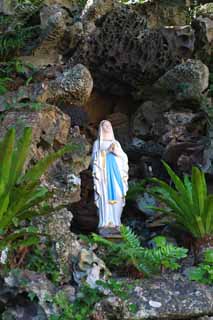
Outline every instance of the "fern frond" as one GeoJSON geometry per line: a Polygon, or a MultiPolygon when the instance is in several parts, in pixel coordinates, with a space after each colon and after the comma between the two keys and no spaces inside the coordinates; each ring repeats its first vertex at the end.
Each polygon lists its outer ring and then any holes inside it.
{"type": "Polygon", "coordinates": [[[126,244],[127,242],[128,247],[133,248],[135,249],[140,248],[140,242],[138,238],[134,233],[128,226],[122,225],[121,224],[120,230],[122,238],[123,239],[126,244]]]}

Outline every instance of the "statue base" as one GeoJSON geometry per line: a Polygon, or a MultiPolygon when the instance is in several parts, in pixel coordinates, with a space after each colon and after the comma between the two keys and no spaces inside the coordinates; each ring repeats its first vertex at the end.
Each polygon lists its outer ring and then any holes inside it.
{"type": "Polygon", "coordinates": [[[99,233],[99,235],[103,237],[111,240],[116,239],[120,239],[122,238],[120,232],[119,227],[102,227],[98,229],[99,233]]]}

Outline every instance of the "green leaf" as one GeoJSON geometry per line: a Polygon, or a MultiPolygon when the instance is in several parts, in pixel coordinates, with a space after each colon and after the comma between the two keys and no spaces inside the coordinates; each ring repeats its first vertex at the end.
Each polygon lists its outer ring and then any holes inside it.
{"type": "Polygon", "coordinates": [[[16,183],[19,177],[21,176],[24,164],[28,155],[32,137],[32,129],[30,128],[25,128],[24,131],[23,136],[19,139],[17,147],[13,154],[12,165],[10,175],[10,183],[11,187],[14,183],[16,183]]]}
{"type": "Polygon", "coordinates": [[[30,237],[26,239],[20,240],[17,242],[12,244],[13,249],[14,248],[17,248],[22,246],[25,247],[34,245],[39,243],[39,239],[38,236],[30,236],[30,237]]]}
{"type": "Polygon", "coordinates": [[[51,164],[56,160],[62,156],[67,152],[71,152],[72,151],[79,147],[76,145],[68,145],[58,151],[50,154],[45,157],[45,158],[41,160],[35,165],[30,169],[28,171],[22,178],[21,181],[22,183],[26,183],[36,181],[40,178],[51,164]]]}
{"type": "Polygon", "coordinates": [[[12,158],[13,151],[15,139],[15,129],[13,128],[11,128],[6,135],[0,145],[0,179],[6,186],[8,183],[8,181],[10,173],[12,158]]]}
{"type": "MultiPolygon", "coordinates": [[[[164,166],[166,169],[174,184],[177,190],[181,195],[185,197],[187,196],[187,192],[185,191],[187,191],[184,184],[181,180],[169,166],[165,161],[162,161],[164,166]]],[[[189,201],[191,200],[189,199],[188,199],[189,201]]]]}
{"type": "Polygon", "coordinates": [[[2,227],[1,225],[1,221],[3,216],[7,210],[8,208],[10,197],[9,199],[9,194],[5,194],[4,196],[0,197],[0,227],[2,227]]]}
{"type": "Polygon", "coordinates": [[[213,249],[209,248],[208,250],[207,248],[204,254],[204,261],[206,264],[210,264],[213,265],[213,249]]]}

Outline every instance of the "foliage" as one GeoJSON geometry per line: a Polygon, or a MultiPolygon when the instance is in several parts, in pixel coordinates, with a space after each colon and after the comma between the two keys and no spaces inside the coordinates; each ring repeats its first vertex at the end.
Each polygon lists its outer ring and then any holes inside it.
{"type": "Polygon", "coordinates": [[[209,94],[212,98],[213,96],[213,73],[210,73],[209,80],[209,94]]]}
{"type": "Polygon", "coordinates": [[[39,6],[43,3],[43,0],[17,0],[17,3],[20,5],[33,5],[38,7],[39,6]]]}
{"type": "Polygon", "coordinates": [[[192,176],[190,177],[186,175],[182,181],[169,166],[169,165],[164,162],[163,163],[175,187],[172,187],[167,183],[162,180],[156,178],[152,178],[152,181],[159,185],[151,188],[151,194],[166,204],[169,210],[162,208],[152,208],[173,216],[179,226],[190,233],[196,238],[201,238],[207,235],[212,235],[213,231],[213,217],[212,213],[213,207],[213,195],[208,195],[205,177],[204,173],[196,167],[192,167],[192,176]]]}
{"type": "Polygon", "coordinates": [[[28,1],[22,1],[18,2],[15,8],[15,14],[12,16],[0,16],[0,29],[3,31],[0,35],[0,58],[5,61],[10,57],[14,56],[18,53],[19,49],[23,47],[29,39],[32,39],[38,36],[40,30],[40,26],[36,25],[31,25],[31,18],[37,13],[41,6],[41,1],[38,1],[33,4],[28,1]]]}
{"type": "Polygon", "coordinates": [[[34,111],[38,111],[42,110],[42,108],[46,106],[46,104],[41,102],[16,102],[16,99],[13,99],[15,100],[11,103],[6,102],[2,104],[4,108],[5,111],[13,109],[17,110],[21,109],[26,108],[29,110],[34,111]]]}
{"type": "Polygon", "coordinates": [[[38,162],[24,173],[23,171],[25,162],[28,155],[32,136],[32,128],[25,128],[22,136],[15,145],[15,129],[11,128],[0,143],[0,229],[1,233],[0,242],[0,251],[6,247],[16,248],[19,246],[28,246],[38,242],[38,234],[32,229],[24,229],[19,226],[23,226],[23,222],[31,219],[36,216],[41,216],[50,213],[58,208],[53,209],[51,206],[44,203],[51,195],[51,194],[46,187],[40,186],[40,178],[52,163],[66,152],[73,150],[74,146],[68,145],[58,151],[50,154],[38,162]]]}
{"type": "Polygon", "coordinates": [[[0,69],[1,74],[7,77],[14,73],[21,74],[22,74],[26,73],[29,69],[33,72],[37,71],[36,70],[36,67],[30,63],[27,63],[23,61],[16,58],[3,63],[1,63],[0,67],[1,71],[0,69]]]}
{"type": "MultiPolygon", "coordinates": [[[[118,297],[122,300],[124,301],[128,299],[131,293],[129,292],[136,287],[134,286],[136,285],[127,282],[126,280],[124,281],[118,281],[112,278],[107,281],[104,281],[100,280],[96,281],[96,284],[102,286],[100,287],[109,290],[113,295],[118,297]]],[[[135,313],[137,310],[137,305],[136,305],[132,303],[127,305],[130,312],[135,313]]]]}
{"type": "Polygon", "coordinates": [[[191,271],[189,275],[190,280],[194,280],[199,282],[205,284],[213,285],[213,249],[207,249],[204,254],[204,261],[197,267],[192,270],[191,271]]]}
{"type": "Polygon", "coordinates": [[[126,4],[141,3],[141,4],[145,2],[147,0],[120,0],[121,3],[126,4]]]}
{"type": "Polygon", "coordinates": [[[1,59],[6,60],[9,56],[13,56],[18,53],[18,50],[24,46],[26,42],[26,41],[35,36],[35,35],[38,30],[38,26],[32,26],[26,27],[21,24],[17,23],[10,28],[2,34],[0,36],[0,55],[1,59]]]}
{"type": "Polygon", "coordinates": [[[144,192],[145,188],[146,179],[145,181],[145,179],[143,180],[138,182],[134,182],[136,183],[130,185],[127,193],[126,199],[129,200],[135,200],[140,193],[144,192]]]}
{"type": "Polygon", "coordinates": [[[208,126],[212,129],[213,125],[213,107],[211,101],[207,98],[209,97],[203,96],[201,98],[201,108],[207,115],[208,126]]]}
{"type": "MultiPolygon", "coordinates": [[[[100,280],[96,282],[97,286],[96,288],[91,288],[86,284],[82,285],[77,295],[77,297],[73,303],[70,302],[64,292],[60,292],[56,294],[52,301],[59,309],[58,314],[50,316],[49,320],[89,320],[94,309],[95,304],[100,301],[104,298],[109,295],[114,295],[118,297],[124,301],[129,297],[129,292],[134,286],[133,284],[129,284],[125,281],[117,281],[113,279],[109,279],[109,280],[105,282],[100,280]]],[[[137,312],[137,306],[133,303],[128,305],[129,311],[133,313],[137,312]]]]}
{"type": "Polygon", "coordinates": [[[33,77],[37,69],[31,64],[29,63],[24,62],[18,59],[8,61],[0,63],[0,95],[4,95],[8,90],[8,86],[11,82],[15,84],[15,87],[17,84],[17,80],[16,82],[17,75],[20,79],[20,84],[24,84],[23,81],[25,78],[25,85],[28,86],[29,84],[33,79],[33,77]]]}
{"type": "Polygon", "coordinates": [[[192,4],[188,7],[187,16],[187,21],[188,19],[187,23],[190,24],[192,23],[193,19],[197,18],[196,17],[200,6],[198,5],[196,0],[192,0],[191,3],[192,4]]]}
{"type": "Polygon", "coordinates": [[[14,81],[10,78],[8,77],[2,77],[4,78],[0,78],[0,95],[1,95],[5,94],[8,90],[7,91],[7,86],[8,82],[14,81]]]}
{"type": "Polygon", "coordinates": [[[94,305],[101,300],[104,296],[105,295],[96,288],[93,289],[89,287],[89,286],[85,284],[85,285],[81,287],[77,297],[74,303],[70,303],[70,302],[67,297],[63,292],[59,292],[53,299],[53,303],[60,308],[59,314],[50,316],[49,320],[86,320],[90,319],[90,316],[93,310],[94,305]]]}
{"type": "Polygon", "coordinates": [[[93,242],[97,243],[107,248],[107,252],[105,254],[103,258],[108,266],[111,268],[115,267],[118,268],[122,268],[130,266],[134,266],[138,271],[144,273],[147,277],[151,273],[156,273],[165,268],[174,270],[179,268],[178,260],[186,257],[187,249],[182,248],[178,248],[171,244],[167,244],[165,237],[158,237],[154,239],[155,245],[156,247],[152,249],[142,247],[138,238],[131,230],[129,227],[122,225],[120,229],[122,238],[122,241],[119,243],[115,243],[100,236],[96,234],[93,234],[92,237],[93,242]]]}
{"type": "Polygon", "coordinates": [[[25,267],[27,269],[41,273],[45,273],[46,275],[52,282],[57,284],[59,280],[60,275],[60,271],[54,259],[54,256],[52,252],[50,247],[48,245],[44,248],[38,245],[34,245],[31,249],[31,251],[27,258],[27,261],[25,267]]]}
{"type": "Polygon", "coordinates": [[[78,4],[81,9],[83,9],[85,6],[87,2],[87,0],[78,0],[78,4]]]}

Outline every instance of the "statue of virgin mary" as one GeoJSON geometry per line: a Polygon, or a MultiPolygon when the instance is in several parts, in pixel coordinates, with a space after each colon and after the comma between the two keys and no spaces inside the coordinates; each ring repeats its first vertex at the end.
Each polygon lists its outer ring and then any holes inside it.
{"type": "Polygon", "coordinates": [[[94,142],[92,154],[92,170],[94,185],[94,200],[98,209],[99,221],[99,226],[98,224],[99,232],[103,228],[114,228],[118,229],[121,224],[121,216],[123,208],[125,204],[125,198],[128,188],[128,159],[126,154],[122,149],[120,143],[115,139],[111,123],[106,120],[100,121],[98,136],[97,140],[94,142]]]}

